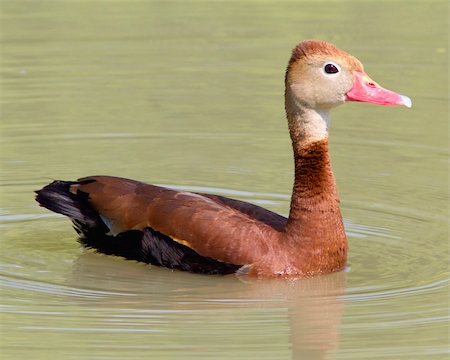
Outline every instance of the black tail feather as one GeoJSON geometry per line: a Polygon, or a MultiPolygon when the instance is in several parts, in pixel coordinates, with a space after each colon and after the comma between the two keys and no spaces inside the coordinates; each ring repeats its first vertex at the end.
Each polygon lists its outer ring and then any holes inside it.
{"type": "Polygon", "coordinates": [[[50,210],[67,216],[71,219],[83,245],[95,249],[104,254],[120,256],[127,259],[139,261],[167,268],[206,274],[230,274],[235,272],[242,266],[223,262],[208,257],[202,256],[190,248],[175,241],[171,238],[148,227],[142,230],[131,230],[120,233],[114,236],[109,234],[109,229],[105,224],[98,213],[90,204],[86,193],[79,191],[72,193],[70,188],[75,182],[57,180],[36,192],[36,199],[40,205],[50,210]]]}
{"type": "Polygon", "coordinates": [[[36,201],[42,206],[54,212],[62,214],[69,217],[77,228],[77,232],[79,231],[78,226],[86,228],[86,230],[97,229],[107,232],[108,229],[101,219],[99,215],[88,202],[88,194],[80,191],[73,193],[70,191],[70,187],[77,182],[55,180],[51,183],[40,190],[36,191],[36,201]]]}

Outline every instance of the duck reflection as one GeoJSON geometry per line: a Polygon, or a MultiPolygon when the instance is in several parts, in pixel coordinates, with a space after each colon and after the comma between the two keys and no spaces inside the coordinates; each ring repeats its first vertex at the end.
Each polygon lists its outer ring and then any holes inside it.
{"type": "MultiPolygon", "coordinates": [[[[100,309],[103,315],[107,307],[116,327],[119,318],[130,326],[130,322],[139,319],[138,328],[155,330],[147,336],[158,336],[158,343],[165,342],[176,343],[177,347],[186,348],[184,358],[209,349],[225,352],[236,358],[247,352],[265,354],[270,357],[274,352],[279,351],[280,359],[328,359],[339,347],[339,332],[343,303],[342,297],[346,287],[346,272],[340,272],[308,279],[290,280],[264,280],[230,277],[216,277],[188,274],[126,261],[85,251],[77,260],[67,280],[69,287],[86,290],[99,295],[77,299],[81,306],[88,306],[91,312],[100,309]]],[[[104,321],[105,326],[111,326],[111,318],[104,321]]]]}

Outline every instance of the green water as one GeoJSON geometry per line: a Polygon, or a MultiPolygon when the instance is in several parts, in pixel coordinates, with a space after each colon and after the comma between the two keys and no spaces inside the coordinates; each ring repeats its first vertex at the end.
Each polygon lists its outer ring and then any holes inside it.
{"type": "Polygon", "coordinates": [[[447,359],[448,353],[448,6],[444,1],[29,1],[1,1],[1,253],[1,359],[447,359]],[[290,50],[298,41],[309,38],[327,39],[361,59],[368,73],[381,85],[412,97],[412,110],[350,103],[334,111],[331,138],[332,158],[342,201],[342,208],[350,245],[349,271],[302,281],[242,281],[232,278],[208,277],[170,271],[81,250],[68,220],[36,206],[32,192],[53,179],[71,179],[94,174],[118,175],[186,189],[213,192],[259,204],[286,215],[292,183],[292,157],[283,108],[283,77],[290,50]]]}

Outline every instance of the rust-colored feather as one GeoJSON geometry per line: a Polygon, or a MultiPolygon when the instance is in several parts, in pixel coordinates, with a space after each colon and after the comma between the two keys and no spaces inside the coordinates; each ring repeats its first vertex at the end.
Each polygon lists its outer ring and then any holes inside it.
{"type": "Polygon", "coordinates": [[[347,63],[352,70],[357,71],[363,71],[363,67],[360,61],[351,55],[332,44],[324,41],[316,40],[307,40],[298,44],[292,51],[292,55],[289,61],[288,71],[294,63],[298,61],[309,57],[326,56],[330,56],[343,58],[347,63]]]}
{"type": "Polygon", "coordinates": [[[80,184],[72,186],[72,191],[80,191],[88,194],[90,202],[110,227],[113,233],[118,233],[129,230],[139,230],[149,227],[170,237],[175,241],[190,247],[201,255],[236,264],[245,264],[254,262],[270,250],[268,243],[277,237],[277,230],[269,224],[281,228],[284,218],[269,211],[259,207],[223,197],[178,191],[121,178],[104,176],[94,176],[78,180],[80,184]],[[266,219],[268,224],[260,221],[266,219]]]}

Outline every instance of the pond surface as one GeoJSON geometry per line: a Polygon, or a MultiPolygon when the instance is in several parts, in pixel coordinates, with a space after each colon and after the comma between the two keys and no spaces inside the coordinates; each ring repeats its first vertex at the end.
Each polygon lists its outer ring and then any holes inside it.
{"type": "Polygon", "coordinates": [[[446,1],[111,1],[13,1],[2,1],[1,184],[1,241],[2,359],[446,359],[448,355],[448,80],[448,5],[446,1]],[[292,156],[283,107],[283,76],[291,47],[306,38],[319,38],[333,42],[362,60],[369,75],[384,86],[413,98],[413,109],[389,108],[363,104],[348,104],[334,111],[331,150],[350,246],[349,271],[301,281],[244,281],[227,277],[209,277],[169,271],[81,249],[68,220],[36,206],[32,192],[55,178],[67,180],[94,174],[118,175],[184,189],[217,193],[259,204],[287,215],[293,176],[292,156]]]}

